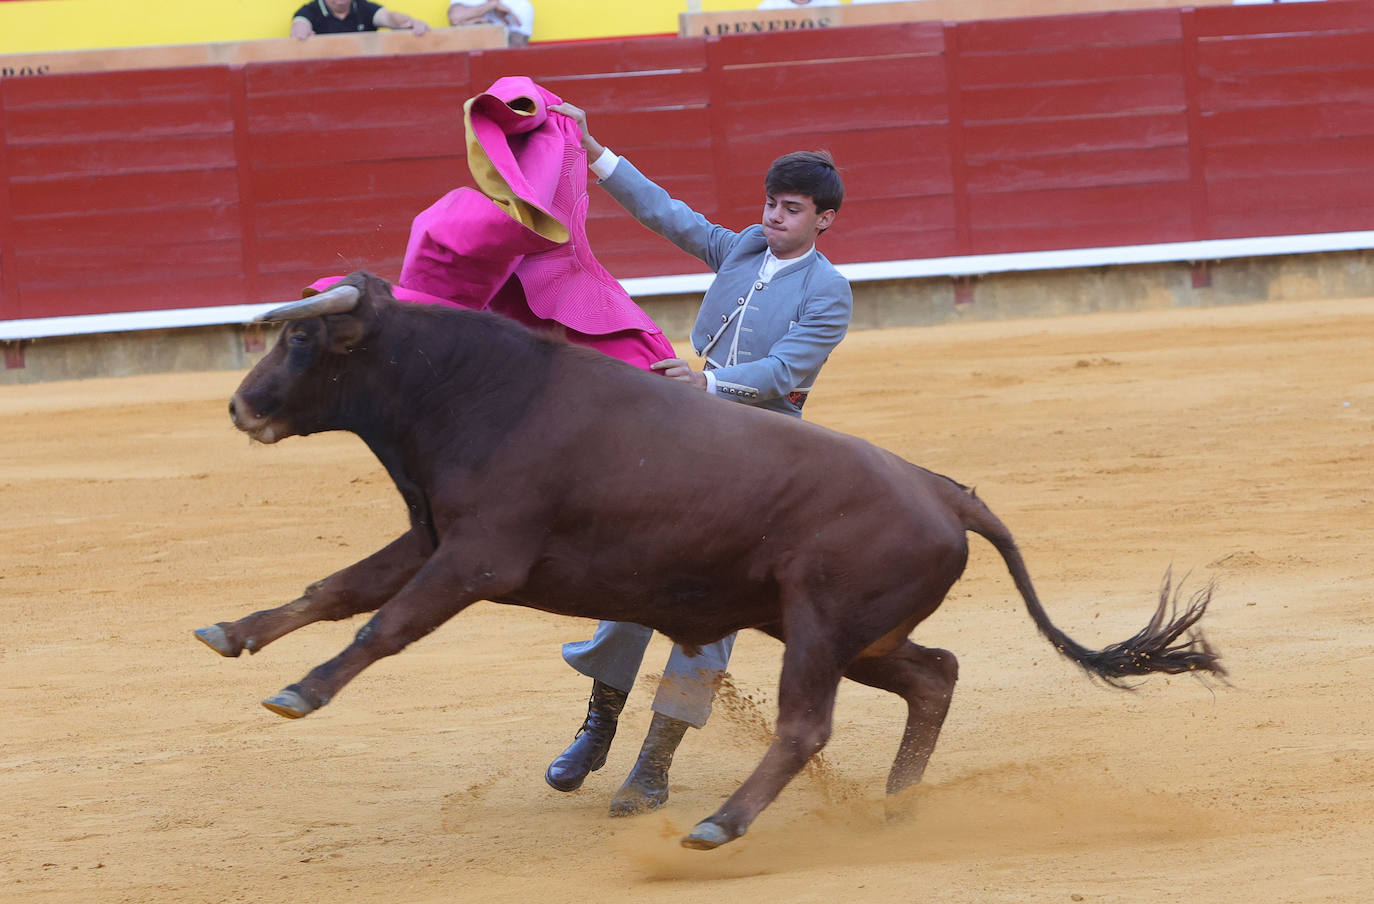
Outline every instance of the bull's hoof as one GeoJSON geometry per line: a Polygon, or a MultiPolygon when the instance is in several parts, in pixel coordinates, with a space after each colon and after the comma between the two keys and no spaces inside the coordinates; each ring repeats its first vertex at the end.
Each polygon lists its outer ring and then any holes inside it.
{"type": "Polygon", "coordinates": [[[283,690],[272,696],[261,701],[262,705],[269,710],[286,718],[297,719],[307,715],[317,709],[296,692],[291,690],[283,690]]]}
{"type": "Polygon", "coordinates": [[[689,834],[681,839],[681,845],[686,848],[698,850],[710,850],[716,848],[733,840],[738,836],[732,834],[722,827],[708,820],[704,820],[695,826],[689,834]]]}
{"type": "Polygon", "coordinates": [[[232,658],[240,655],[241,649],[233,645],[224,629],[217,624],[198,629],[193,632],[194,636],[222,656],[232,658]]]}

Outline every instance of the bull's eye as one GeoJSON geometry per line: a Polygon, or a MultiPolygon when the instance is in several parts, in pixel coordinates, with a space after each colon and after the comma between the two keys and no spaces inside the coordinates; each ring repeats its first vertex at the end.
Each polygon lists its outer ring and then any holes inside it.
{"type": "Polygon", "coordinates": [[[289,335],[287,342],[293,346],[298,347],[305,346],[308,342],[308,337],[303,333],[297,332],[289,335]]]}

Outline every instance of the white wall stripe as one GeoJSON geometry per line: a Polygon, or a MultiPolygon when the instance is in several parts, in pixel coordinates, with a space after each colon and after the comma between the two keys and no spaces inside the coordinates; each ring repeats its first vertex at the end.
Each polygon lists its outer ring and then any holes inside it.
{"type": "MultiPolygon", "coordinates": [[[[1374,231],[1352,232],[1230,239],[1144,245],[840,264],[838,268],[851,282],[969,276],[1006,272],[1113,266],[1374,249],[1374,231]]],[[[291,299],[281,299],[260,304],[24,319],[0,321],[0,342],[102,333],[250,323],[256,315],[291,299]]],[[[712,273],[621,279],[622,286],[635,298],[704,292],[713,278],[712,273]]]]}

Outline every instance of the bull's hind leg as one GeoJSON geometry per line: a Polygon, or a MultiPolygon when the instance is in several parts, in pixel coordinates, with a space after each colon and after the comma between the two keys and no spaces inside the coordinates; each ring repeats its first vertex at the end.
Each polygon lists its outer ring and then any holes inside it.
{"type": "Polygon", "coordinates": [[[458,567],[442,549],[427,560],[406,585],[378,609],[376,613],[357,633],[354,640],[337,656],[312,670],[301,681],[262,701],[266,708],[288,718],[299,718],[328,703],[339,690],[368,666],[380,659],[397,653],[413,642],[428,634],[451,617],[478,600],[498,598],[520,582],[498,582],[493,565],[484,567],[480,579],[458,567]]]}
{"type": "Polygon", "coordinates": [[[950,651],[922,647],[908,640],[891,652],[879,657],[862,657],[852,662],[845,672],[845,676],[860,683],[892,692],[907,701],[908,713],[904,734],[888,778],[886,793],[895,795],[919,781],[930,759],[949,708],[958,674],[957,660],[950,651]]]}
{"type": "Polygon", "coordinates": [[[193,631],[195,637],[225,657],[238,657],[244,650],[255,653],[273,641],[303,626],[324,620],[341,620],[363,612],[376,610],[396,593],[419,569],[434,550],[427,533],[412,529],[376,553],[307,587],[302,596],[283,606],[259,611],[232,622],[222,622],[193,631]]]}
{"type": "Polygon", "coordinates": [[[814,618],[807,618],[807,626],[797,626],[797,613],[789,613],[787,629],[788,643],[784,651],[779,697],[779,713],[776,738],[755,770],[716,813],[696,825],[682,841],[683,846],[703,850],[715,848],[743,835],[760,812],[777,797],[783,788],[826,743],[831,733],[833,708],[841,673],[838,663],[843,659],[832,646],[829,638],[814,618]]]}

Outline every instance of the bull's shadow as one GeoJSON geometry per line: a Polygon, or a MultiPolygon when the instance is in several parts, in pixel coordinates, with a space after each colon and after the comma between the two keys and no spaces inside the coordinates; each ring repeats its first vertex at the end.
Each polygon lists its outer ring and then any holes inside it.
{"type": "Polygon", "coordinates": [[[1196,627],[1210,600],[1210,586],[1180,607],[1166,584],[1148,624],[1131,639],[1096,652],[1081,646],[1049,622],[1010,532],[968,488],[851,436],[770,412],[731,403],[485,313],[395,301],[386,282],[360,271],[319,296],[273,310],[259,320],[286,322],[277,343],[246,377],[228,405],[236,427],[262,443],[329,430],[349,430],[366,442],[390,474],[410,512],[410,529],[378,552],[311,585],[293,602],[194,632],[224,657],[255,651],[303,625],[377,611],[342,653],[262,703],[273,712],[295,719],[320,708],[366,666],[405,647],[483,598],[562,614],[643,623],[690,649],[752,627],[785,641],[775,738],[758,767],[718,811],[694,826],[682,844],[707,850],[737,838],[828,740],[837,685],[842,676],[902,696],[909,714],[886,788],[893,795],[919,781],[935,746],[958,675],[955,655],[912,643],[907,635],[937,608],[966,565],[970,530],[998,548],[1037,628],[1059,652],[1110,685],[1153,672],[1225,672],[1196,627]],[[738,468],[740,437],[759,468],[738,468]]]}

